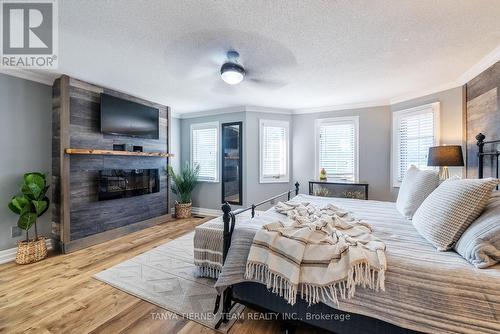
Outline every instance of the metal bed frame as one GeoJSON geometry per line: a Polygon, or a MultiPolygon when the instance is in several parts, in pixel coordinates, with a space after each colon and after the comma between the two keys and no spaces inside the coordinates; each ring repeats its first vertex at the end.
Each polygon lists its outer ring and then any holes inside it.
{"type": "MultiPolygon", "coordinates": [[[[500,144],[500,140],[484,141],[486,138],[485,134],[479,133],[476,137],[478,149],[477,158],[478,156],[478,178],[483,178],[484,174],[484,156],[491,156],[496,158],[495,169],[495,177],[499,179],[499,160],[500,152],[497,148],[495,151],[488,152],[484,152],[484,146],[488,144],[500,144]]],[[[498,191],[498,185],[497,188],[498,191]]]]}

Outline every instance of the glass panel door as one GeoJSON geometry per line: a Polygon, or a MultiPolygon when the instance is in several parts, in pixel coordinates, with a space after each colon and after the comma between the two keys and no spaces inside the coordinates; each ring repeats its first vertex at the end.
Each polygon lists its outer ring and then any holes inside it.
{"type": "Polygon", "coordinates": [[[227,202],[231,204],[242,205],[242,122],[235,122],[222,124],[222,196],[222,203],[227,202]]]}

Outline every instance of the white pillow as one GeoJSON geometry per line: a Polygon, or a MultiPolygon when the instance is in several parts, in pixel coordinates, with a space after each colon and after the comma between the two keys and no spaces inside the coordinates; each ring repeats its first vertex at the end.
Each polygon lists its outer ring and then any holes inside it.
{"type": "Polygon", "coordinates": [[[399,212],[408,219],[412,219],[413,215],[426,198],[430,194],[439,186],[439,177],[437,171],[429,170],[419,170],[416,166],[411,166],[408,170],[404,178],[399,191],[396,203],[396,207],[399,212]]]}
{"type": "Polygon", "coordinates": [[[452,248],[464,232],[473,221],[477,219],[486,206],[491,195],[492,190],[500,182],[496,179],[489,178],[485,179],[471,179],[449,180],[445,181],[433,192],[429,195],[415,213],[412,221],[414,226],[420,234],[435,246],[439,250],[443,251],[452,248]]]}
{"type": "Polygon", "coordinates": [[[462,257],[478,268],[486,268],[500,262],[500,191],[495,191],[488,203],[486,208],[479,218],[472,223],[462,235],[456,244],[454,248],[462,257]]]}

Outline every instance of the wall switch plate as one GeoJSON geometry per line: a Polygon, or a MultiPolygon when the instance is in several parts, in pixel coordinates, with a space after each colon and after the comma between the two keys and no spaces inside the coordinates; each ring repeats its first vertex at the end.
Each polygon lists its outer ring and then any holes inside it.
{"type": "Polygon", "coordinates": [[[11,237],[13,238],[18,237],[22,235],[22,230],[17,226],[12,226],[11,229],[11,237]]]}

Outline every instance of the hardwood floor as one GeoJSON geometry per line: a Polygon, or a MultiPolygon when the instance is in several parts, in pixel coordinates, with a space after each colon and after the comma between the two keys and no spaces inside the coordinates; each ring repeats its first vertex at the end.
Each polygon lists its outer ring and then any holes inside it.
{"type": "MultiPolygon", "coordinates": [[[[92,275],[189,232],[210,218],[192,218],[172,221],[66,255],[52,254],[45,260],[34,264],[21,266],[14,263],[0,265],[0,333],[171,333],[218,333],[197,323],[183,319],[153,319],[152,313],[171,314],[163,309],[112,287],[93,278],[92,275]]],[[[275,321],[238,320],[229,333],[280,333],[280,323],[275,321]]],[[[298,333],[310,332],[309,328],[298,328],[298,333]]]]}

